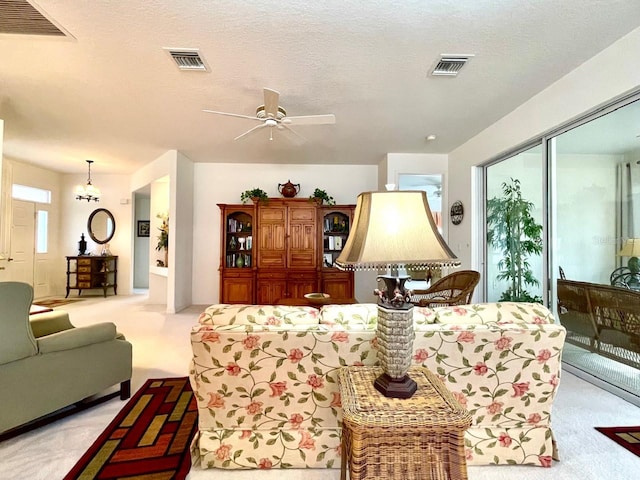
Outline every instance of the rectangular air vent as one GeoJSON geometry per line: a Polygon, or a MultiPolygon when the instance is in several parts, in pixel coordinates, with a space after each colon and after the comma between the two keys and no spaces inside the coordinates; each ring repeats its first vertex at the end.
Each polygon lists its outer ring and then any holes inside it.
{"type": "Polygon", "coordinates": [[[466,64],[473,55],[458,55],[442,54],[439,60],[431,73],[432,76],[448,76],[453,77],[457,76],[462,67],[466,64]]]}
{"type": "Polygon", "coordinates": [[[26,0],[2,0],[0,3],[0,34],[38,35],[55,36],[66,36],[66,32],[57,26],[26,0]]]}
{"type": "Polygon", "coordinates": [[[165,48],[165,49],[174,61],[180,70],[189,71],[208,71],[208,68],[204,60],[199,53],[199,49],[169,48],[165,48]]]}

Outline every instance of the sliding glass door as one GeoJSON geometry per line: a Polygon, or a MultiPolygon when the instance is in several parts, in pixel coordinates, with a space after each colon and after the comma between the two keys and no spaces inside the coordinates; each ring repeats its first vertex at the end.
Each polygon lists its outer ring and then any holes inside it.
{"type": "Polygon", "coordinates": [[[540,139],[540,144],[505,156],[484,168],[486,233],[485,274],[487,301],[513,300],[522,301],[539,301],[548,305],[567,329],[567,339],[562,362],[573,372],[604,385],[640,405],[640,327],[636,321],[640,316],[640,147],[640,101],[637,96],[613,106],[540,139]],[[597,286],[605,306],[582,292],[585,286],[597,286]],[[616,308],[616,290],[611,286],[639,293],[637,300],[621,296],[616,308]],[[639,307],[631,313],[635,327],[629,329],[625,316],[635,301],[639,307]],[[606,325],[600,324],[596,317],[608,316],[606,325]]]}
{"type": "Polygon", "coordinates": [[[543,234],[542,225],[544,217],[543,161],[540,144],[516,154],[500,162],[486,168],[486,227],[487,231],[486,270],[486,289],[488,301],[543,301],[543,234]]]}

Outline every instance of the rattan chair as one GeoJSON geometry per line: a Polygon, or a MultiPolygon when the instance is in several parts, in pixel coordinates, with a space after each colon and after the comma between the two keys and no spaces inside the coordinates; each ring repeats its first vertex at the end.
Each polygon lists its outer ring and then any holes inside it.
{"type": "Polygon", "coordinates": [[[437,281],[429,288],[425,290],[414,290],[410,300],[414,305],[430,307],[458,305],[469,304],[476,286],[479,282],[480,278],[480,273],[472,270],[462,270],[444,277],[437,281]]]}

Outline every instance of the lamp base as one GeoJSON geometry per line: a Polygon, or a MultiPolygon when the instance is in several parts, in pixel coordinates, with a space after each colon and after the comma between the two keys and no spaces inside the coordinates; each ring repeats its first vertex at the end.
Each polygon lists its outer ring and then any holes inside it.
{"type": "Polygon", "coordinates": [[[401,379],[394,379],[387,374],[384,373],[374,380],[374,387],[387,398],[400,398],[404,399],[409,398],[417,391],[417,384],[407,374],[401,379]]]}

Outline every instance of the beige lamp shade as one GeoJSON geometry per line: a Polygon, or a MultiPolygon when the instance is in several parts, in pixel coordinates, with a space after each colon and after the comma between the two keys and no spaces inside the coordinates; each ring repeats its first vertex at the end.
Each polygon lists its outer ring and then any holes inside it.
{"type": "Polygon", "coordinates": [[[386,191],[384,192],[363,192],[358,197],[354,217],[353,226],[343,249],[336,261],[338,268],[345,270],[361,270],[383,268],[399,268],[409,264],[414,268],[428,268],[434,266],[459,266],[460,262],[447,245],[439,233],[428,204],[426,193],[422,191],[386,191]]]}
{"type": "Polygon", "coordinates": [[[632,257],[636,257],[640,256],[640,239],[634,238],[630,238],[632,239],[627,239],[621,250],[618,252],[617,256],[632,257]]]}

